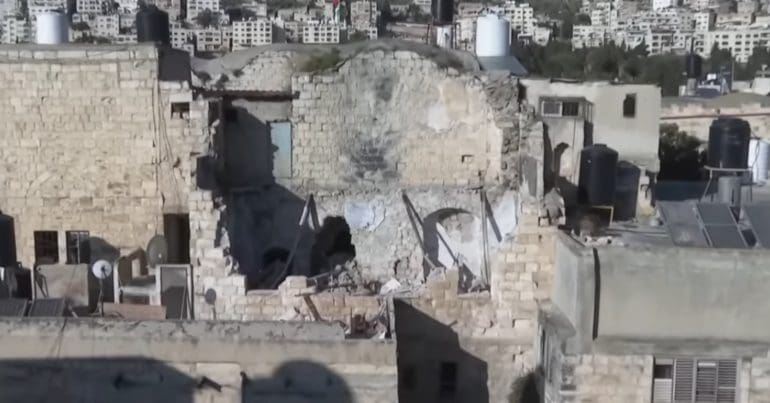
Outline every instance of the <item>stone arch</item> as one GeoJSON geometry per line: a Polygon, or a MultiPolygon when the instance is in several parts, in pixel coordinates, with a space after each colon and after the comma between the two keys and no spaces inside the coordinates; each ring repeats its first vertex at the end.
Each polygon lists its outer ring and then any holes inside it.
{"type": "MultiPolygon", "coordinates": [[[[456,267],[460,270],[461,288],[467,289],[480,272],[482,259],[481,240],[481,226],[480,219],[465,209],[459,208],[442,208],[427,215],[423,221],[423,240],[428,258],[434,265],[447,268],[456,267]]],[[[427,276],[431,268],[426,261],[423,266],[425,276],[427,276]]]]}

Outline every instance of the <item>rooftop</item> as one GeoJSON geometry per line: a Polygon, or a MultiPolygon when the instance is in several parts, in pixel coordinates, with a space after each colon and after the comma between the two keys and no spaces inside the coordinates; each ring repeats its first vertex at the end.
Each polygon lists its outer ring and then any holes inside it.
{"type": "Polygon", "coordinates": [[[770,97],[757,94],[749,93],[735,92],[712,98],[692,97],[664,97],[662,101],[662,107],[665,108],[675,106],[700,105],[704,107],[717,109],[722,108],[734,108],[749,104],[757,104],[763,107],[770,107],[770,97]]]}

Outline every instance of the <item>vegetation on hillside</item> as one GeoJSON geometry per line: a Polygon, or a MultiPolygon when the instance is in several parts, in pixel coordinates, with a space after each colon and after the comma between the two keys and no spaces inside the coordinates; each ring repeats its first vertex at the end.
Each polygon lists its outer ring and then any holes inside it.
{"type": "MultiPolygon", "coordinates": [[[[533,45],[513,45],[513,52],[532,75],[548,77],[588,80],[617,80],[628,83],[648,83],[660,85],[663,96],[677,96],[679,85],[684,84],[685,66],[684,56],[669,54],[648,56],[645,44],[629,49],[623,44],[617,46],[613,41],[602,47],[587,49],[572,49],[570,42],[552,41],[545,46],[533,45]]],[[[770,65],[770,51],[758,47],[745,65],[734,63],[730,51],[715,47],[703,65],[703,72],[715,72],[725,68],[734,69],[736,80],[750,79],[764,65],[770,65]]]]}

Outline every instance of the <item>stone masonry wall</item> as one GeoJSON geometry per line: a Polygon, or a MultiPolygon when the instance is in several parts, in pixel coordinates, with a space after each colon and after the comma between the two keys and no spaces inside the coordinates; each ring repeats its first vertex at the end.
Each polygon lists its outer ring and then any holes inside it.
{"type": "Polygon", "coordinates": [[[293,102],[293,180],[307,186],[326,187],[363,186],[396,182],[402,186],[442,185],[447,186],[475,186],[481,183],[493,184],[497,181],[501,164],[502,131],[491,118],[492,110],[480,78],[441,67],[433,61],[408,51],[385,52],[375,51],[358,55],[348,60],[336,71],[297,74],[292,80],[292,89],[299,92],[299,99],[293,102]]]}
{"type": "Polygon", "coordinates": [[[395,344],[389,341],[369,341],[343,340],[341,331],[336,325],[300,323],[256,322],[165,322],[57,318],[0,322],[6,343],[0,349],[0,401],[48,401],[82,403],[111,401],[122,402],[237,403],[266,402],[391,403],[397,401],[397,384],[395,344]],[[54,352],[39,347],[55,346],[54,352]]]}
{"type": "MultiPolygon", "coordinates": [[[[163,230],[160,215],[166,205],[186,205],[190,173],[189,153],[201,144],[186,118],[171,118],[169,104],[172,92],[186,92],[191,101],[190,91],[181,82],[177,88],[160,88],[158,80],[158,54],[153,46],[136,45],[125,47],[76,47],[52,48],[29,46],[7,46],[0,48],[0,86],[4,90],[0,102],[0,209],[15,217],[18,257],[27,266],[34,262],[33,232],[37,230],[58,230],[60,261],[66,259],[64,230],[84,230],[123,251],[145,246],[152,235],[163,230]]],[[[199,115],[208,108],[193,101],[190,109],[199,115]]]]}

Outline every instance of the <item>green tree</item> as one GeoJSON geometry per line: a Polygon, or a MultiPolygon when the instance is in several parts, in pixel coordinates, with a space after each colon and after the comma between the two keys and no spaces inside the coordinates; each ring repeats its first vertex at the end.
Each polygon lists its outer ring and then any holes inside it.
{"type": "Polygon", "coordinates": [[[662,124],[660,127],[660,141],[659,148],[660,170],[658,177],[659,180],[675,180],[696,181],[701,179],[701,171],[704,161],[704,156],[700,148],[702,144],[701,140],[680,130],[676,124],[662,124]]]}
{"type": "Polygon", "coordinates": [[[761,71],[764,67],[765,69],[770,68],[770,50],[764,47],[755,47],[745,66],[740,70],[740,74],[736,70],[736,79],[753,79],[757,71],[761,71]]]}
{"type": "Polygon", "coordinates": [[[209,9],[205,9],[199,13],[195,18],[195,22],[200,26],[206,28],[210,26],[218,24],[218,19],[216,15],[209,9]]]}
{"type": "Polygon", "coordinates": [[[722,70],[731,68],[733,64],[733,58],[729,49],[720,49],[716,43],[715,43],[711,50],[709,57],[704,64],[707,72],[717,72],[722,70]]]}
{"type": "Polygon", "coordinates": [[[421,23],[427,23],[430,19],[430,15],[426,14],[422,10],[418,5],[414,4],[410,4],[407,9],[407,20],[412,22],[421,23]]]}
{"type": "Polygon", "coordinates": [[[591,21],[590,17],[586,14],[581,13],[576,15],[575,20],[575,24],[582,25],[591,25],[591,21]]]}

